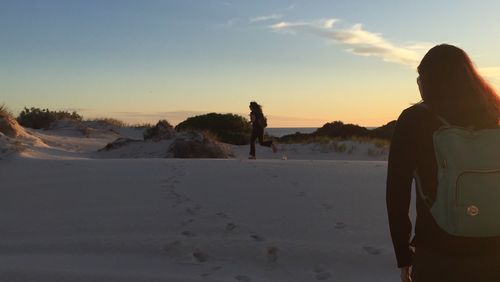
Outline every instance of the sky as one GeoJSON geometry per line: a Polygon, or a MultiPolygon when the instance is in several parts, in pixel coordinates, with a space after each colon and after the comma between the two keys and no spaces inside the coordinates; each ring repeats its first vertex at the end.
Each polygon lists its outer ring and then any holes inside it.
{"type": "Polygon", "coordinates": [[[87,118],[112,117],[133,123],[148,122],[166,119],[175,124],[190,116],[211,112],[240,114],[247,117],[249,101],[262,103],[270,127],[318,127],[327,122],[339,120],[364,126],[380,126],[397,118],[401,111],[420,100],[416,81],[416,67],[427,50],[438,43],[454,44],[464,49],[491,84],[498,89],[500,84],[500,39],[496,30],[500,25],[500,2],[463,0],[403,1],[345,0],[262,1],[226,0],[122,0],[118,1],[102,0],[0,0],[0,101],[17,114],[24,106],[77,111],[87,118]]]}

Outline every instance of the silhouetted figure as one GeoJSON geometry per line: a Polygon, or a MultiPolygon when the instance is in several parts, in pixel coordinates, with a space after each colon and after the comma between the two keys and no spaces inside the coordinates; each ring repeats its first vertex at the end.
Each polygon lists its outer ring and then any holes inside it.
{"type": "Polygon", "coordinates": [[[250,119],[252,124],[252,131],[250,141],[250,154],[249,159],[255,159],[255,141],[258,139],[260,146],[271,147],[274,153],[276,153],[277,149],[272,140],[264,141],[263,138],[264,132],[264,128],[267,127],[267,120],[263,113],[261,105],[253,101],[248,105],[251,111],[250,115],[250,119]]]}
{"type": "Polygon", "coordinates": [[[478,73],[467,54],[462,50],[454,46],[443,44],[431,48],[419,64],[417,82],[423,102],[405,109],[398,118],[391,145],[388,163],[387,188],[386,198],[390,230],[398,265],[401,269],[401,281],[421,282],[500,281],[500,237],[476,237],[454,236],[442,229],[436,222],[431,212],[428,200],[432,203],[436,200],[436,194],[438,183],[438,166],[433,145],[433,134],[446,121],[452,125],[467,128],[481,129],[497,127],[500,115],[499,99],[495,92],[478,73]],[[416,201],[417,218],[414,239],[411,238],[412,226],[409,216],[413,171],[417,171],[422,194],[418,195],[416,201]]]}

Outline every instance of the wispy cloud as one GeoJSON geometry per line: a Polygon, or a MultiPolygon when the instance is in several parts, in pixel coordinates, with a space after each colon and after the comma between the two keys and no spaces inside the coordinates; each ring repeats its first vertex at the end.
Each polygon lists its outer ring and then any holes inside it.
{"type": "Polygon", "coordinates": [[[420,60],[427,50],[435,44],[425,42],[420,42],[397,45],[392,43],[383,37],[380,33],[376,33],[365,30],[361,24],[356,24],[347,28],[337,27],[338,19],[324,19],[315,21],[301,22],[280,22],[270,26],[271,29],[277,32],[298,33],[305,33],[315,35],[335,42],[346,46],[346,51],[359,56],[369,56],[378,57],[387,62],[397,63],[409,66],[413,68],[417,66],[420,60]]]}
{"type": "Polygon", "coordinates": [[[296,4],[292,4],[290,5],[286,8],[284,9],[287,10],[292,10],[298,7],[298,5],[296,4]]]}
{"type": "MultiPolygon", "coordinates": [[[[340,21],[337,19],[325,19],[312,21],[288,22],[284,21],[276,23],[269,27],[274,31],[294,34],[301,33],[310,34],[330,40],[335,43],[344,45],[347,51],[356,55],[378,57],[387,62],[397,63],[409,66],[413,68],[417,67],[421,59],[428,50],[436,44],[428,42],[411,42],[404,44],[397,45],[384,38],[381,33],[376,33],[365,30],[361,24],[356,24],[350,27],[342,28],[337,26],[340,21]]],[[[484,67],[477,70],[486,78],[493,80],[500,81],[500,67],[484,67]]]]}
{"type": "Polygon", "coordinates": [[[248,19],[251,21],[249,22],[261,22],[265,21],[281,19],[284,16],[281,14],[272,14],[270,15],[260,16],[248,19]]]}

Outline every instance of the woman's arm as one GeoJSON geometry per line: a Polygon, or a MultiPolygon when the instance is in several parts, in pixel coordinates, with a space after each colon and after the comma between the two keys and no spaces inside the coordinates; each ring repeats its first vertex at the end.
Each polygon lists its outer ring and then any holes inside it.
{"type": "Polygon", "coordinates": [[[386,199],[390,231],[396,255],[398,267],[403,267],[410,266],[412,258],[413,252],[410,247],[412,225],[409,216],[409,210],[413,177],[413,173],[416,167],[417,148],[416,141],[418,125],[420,121],[414,114],[411,108],[404,111],[398,119],[391,143],[388,164],[386,199]]]}

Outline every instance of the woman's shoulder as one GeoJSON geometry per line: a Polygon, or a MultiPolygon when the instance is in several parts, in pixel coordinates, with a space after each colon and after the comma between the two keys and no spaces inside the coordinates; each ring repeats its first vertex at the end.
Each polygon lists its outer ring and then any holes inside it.
{"type": "Polygon", "coordinates": [[[399,131],[418,132],[428,131],[424,128],[434,128],[435,121],[432,114],[430,110],[426,105],[422,103],[418,103],[411,106],[403,110],[398,118],[396,126],[399,131]]]}
{"type": "Polygon", "coordinates": [[[398,122],[414,122],[418,123],[429,118],[431,112],[427,105],[421,102],[413,105],[403,110],[400,115],[398,119],[398,122]]]}

